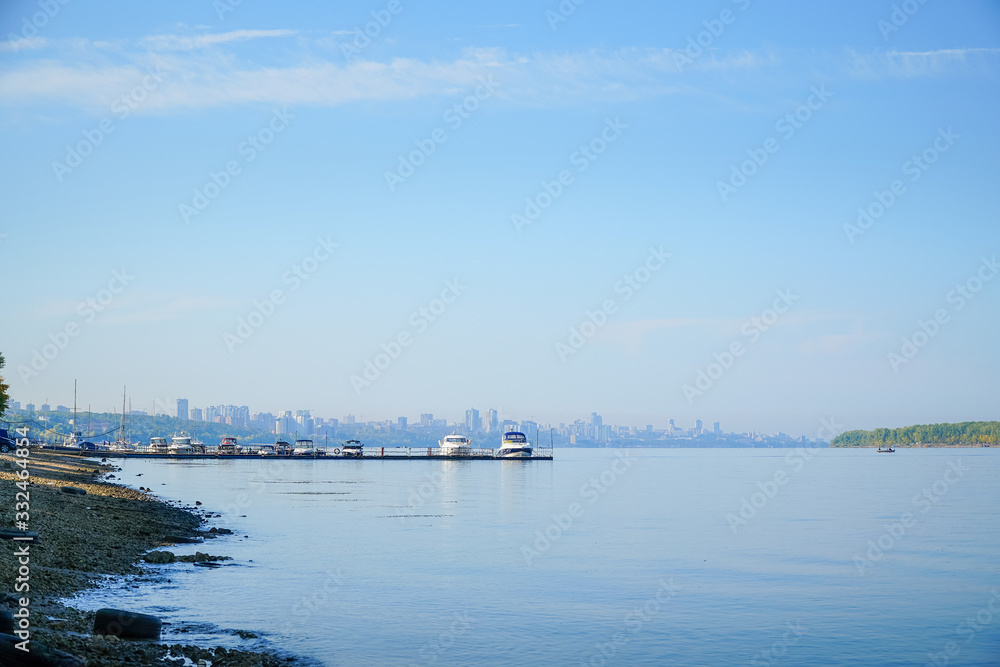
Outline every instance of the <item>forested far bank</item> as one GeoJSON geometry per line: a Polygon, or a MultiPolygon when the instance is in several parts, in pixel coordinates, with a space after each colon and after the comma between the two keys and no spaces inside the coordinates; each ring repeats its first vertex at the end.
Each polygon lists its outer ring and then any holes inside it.
{"type": "Polygon", "coordinates": [[[885,445],[926,447],[935,446],[988,446],[1000,444],[1000,421],[977,421],[949,424],[917,425],[893,429],[881,428],[868,431],[856,430],[846,432],[836,437],[831,443],[831,447],[873,447],[885,445]]]}

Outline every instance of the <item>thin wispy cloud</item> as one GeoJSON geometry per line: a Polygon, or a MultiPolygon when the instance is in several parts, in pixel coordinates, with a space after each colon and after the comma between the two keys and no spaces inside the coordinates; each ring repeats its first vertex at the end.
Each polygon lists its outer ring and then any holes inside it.
{"type": "Polygon", "coordinates": [[[242,42],[261,38],[294,36],[297,32],[293,30],[275,29],[277,30],[239,30],[223,33],[212,33],[197,35],[162,35],[150,36],[140,39],[140,45],[158,51],[188,51],[206,48],[233,42],[242,42]]]}
{"type": "Polygon", "coordinates": [[[12,106],[46,101],[106,114],[110,102],[134,88],[153,67],[167,71],[166,80],[150,93],[139,112],[169,112],[248,103],[335,106],[363,101],[398,101],[430,96],[451,96],[475,89],[483,77],[492,77],[499,84],[497,96],[525,106],[555,106],[600,101],[628,101],[671,94],[704,92],[710,82],[737,72],[748,73],[803,61],[830,68],[831,74],[859,78],[928,76],[998,66],[999,49],[959,49],[925,52],[905,52],[817,54],[774,50],[708,51],[692,63],[678,56],[684,52],[667,48],[632,48],[562,52],[513,53],[501,48],[467,48],[447,61],[400,57],[384,60],[357,59],[347,63],[314,55],[294,30],[238,30],[222,33],[148,36],[110,50],[89,42],[74,41],[71,55],[49,55],[57,46],[40,52],[48,57],[13,62],[0,69],[0,104],[12,106]],[[258,39],[297,36],[289,48],[298,49],[298,62],[265,64],[247,62],[225,49],[226,45],[258,39]]]}
{"type": "Polygon", "coordinates": [[[13,52],[43,48],[49,44],[47,39],[40,37],[33,37],[31,38],[23,38],[0,41],[0,52],[13,52]]]}

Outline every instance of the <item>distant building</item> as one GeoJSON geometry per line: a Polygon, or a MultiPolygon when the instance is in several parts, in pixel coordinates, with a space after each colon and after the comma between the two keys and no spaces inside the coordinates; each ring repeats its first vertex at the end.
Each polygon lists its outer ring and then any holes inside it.
{"type": "Polygon", "coordinates": [[[696,419],[695,432],[699,433],[703,431],[703,424],[702,420],[698,419],[697,421],[696,419]]]}
{"type": "Polygon", "coordinates": [[[487,415],[487,431],[490,433],[497,433],[499,429],[498,416],[498,412],[494,409],[489,409],[487,415]]]}
{"type": "Polygon", "coordinates": [[[468,433],[477,433],[481,431],[481,424],[478,410],[469,408],[466,412],[465,426],[468,433]]]}
{"type": "Polygon", "coordinates": [[[189,403],[188,399],[177,399],[177,413],[176,415],[178,419],[185,420],[189,420],[189,403]]]}
{"type": "Polygon", "coordinates": [[[420,422],[421,426],[426,427],[430,427],[434,419],[432,413],[420,413],[420,422]]]}
{"type": "Polygon", "coordinates": [[[56,411],[59,412],[69,412],[70,408],[66,406],[61,405],[57,405],[56,407],[56,411]]]}
{"type": "Polygon", "coordinates": [[[35,411],[35,405],[32,403],[27,403],[25,407],[25,410],[30,413],[34,413],[35,411]]]}
{"type": "Polygon", "coordinates": [[[42,404],[40,407],[41,412],[49,412],[51,411],[51,407],[50,405],[46,403],[47,404],[42,404]]]}
{"type": "Polygon", "coordinates": [[[653,426],[649,424],[647,425],[646,426],[646,434],[648,435],[652,435],[653,433],[653,426]]]}
{"type": "Polygon", "coordinates": [[[200,422],[204,420],[203,414],[203,410],[200,408],[194,408],[190,410],[190,418],[191,420],[200,422]]]}
{"type": "Polygon", "coordinates": [[[407,428],[407,423],[408,421],[406,417],[397,417],[397,425],[399,429],[404,430],[407,428]]]}
{"type": "Polygon", "coordinates": [[[355,416],[351,414],[349,414],[344,417],[344,424],[349,425],[355,425],[355,416]]]}
{"type": "Polygon", "coordinates": [[[721,435],[721,431],[720,422],[716,420],[713,424],[713,433],[716,435],[721,435]]]}
{"type": "Polygon", "coordinates": [[[592,412],[591,417],[591,425],[595,427],[595,428],[599,427],[603,425],[603,421],[602,417],[595,412],[592,412]]]}
{"type": "Polygon", "coordinates": [[[18,412],[21,408],[21,405],[19,401],[13,401],[12,400],[11,405],[12,410],[18,410],[18,412]]]}

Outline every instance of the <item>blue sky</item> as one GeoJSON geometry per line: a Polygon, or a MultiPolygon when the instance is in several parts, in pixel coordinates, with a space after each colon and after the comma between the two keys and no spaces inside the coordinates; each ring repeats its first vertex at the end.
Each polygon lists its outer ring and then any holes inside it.
{"type": "Polygon", "coordinates": [[[102,410],[119,404],[122,384],[141,409],[186,396],[194,406],[235,402],[258,410],[311,409],[320,416],[415,417],[423,411],[456,420],[470,407],[556,423],[600,412],[607,422],[633,425],[721,421],[725,430],[781,431],[815,437],[824,417],[848,428],[996,418],[1000,282],[991,263],[999,250],[997,173],[1000,6],[988,1],[912,2],[896,13],[892,2],[837,2],[585,3],[561,17],[558,2],[444,3],[186,2],[163,4],[6,2],[0,11],[0,128],[3,138],[0,256],[5,270],[0,348],[15,401],[69,403],[76,377],[83,403],[102,410]],[[369,44],[354,32],[381,17],[369,44]],[[858,208],[876,215],[858,228],[858,208]]]}

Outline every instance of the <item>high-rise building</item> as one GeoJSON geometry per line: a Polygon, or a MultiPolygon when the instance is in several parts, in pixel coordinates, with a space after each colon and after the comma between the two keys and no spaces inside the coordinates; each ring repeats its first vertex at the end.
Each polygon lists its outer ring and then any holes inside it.
{"type": "Polygon", "coordinates": [[[408,421],[406,417],[398,417],[397,420],[397,425],[399,429],[404,430],[407,428],[407,421],[408,421]]]}
{"type": "Polygon", "coordinates": [[[25,410],[30,413],[34,413],[35,411],[35,405],[32,403],[27,403],[25,407],[25,410]]]}
{"type": "Polygon", "coordinates": [[[19,401],[12,401],[11,406],[12,410],[18,411],[21,409],[21,405],[19,401]]]}
{"type": "Polygon", "coordinates": [[[177,411],[176,415],[178,419],[183,420],[189,420],[189,403],[188,399],[181,399],[180,397],[177,401],[177,411]]]}
{"type": "Polygon", "coordinates": [[[713,424],[713,432],[716,436],[721,434],[720,422],[716,420],[713,424]]]}
{"type": "Polygon", "coordinates": [[[421,426],[426,427],[431,426],[433,419],[433,413],[420,413],[420,422],[421,426]]]}
{"type": "Polygon", "coordinates": [[[471,434],[481,432],[481,424],[478,410],[469,408],[466,412],[465,419],[465,424],[467,432],[471,434]]]}
{"type": "Polygon", "coordinates": [[[203,421],[203,412],[201,408],[192,408],[191,411],[191,420],[200,422],[203,421]]]}
{"type": "Polygon", "coordinates": [[[697,421],[696,419],[695,433],[699,433],[703,431],[703,424],[702,420],[698,419],[697,421]]]}
{"type": "Polygon", "coordinates": [[[42,412],[49,412],[51,411],[51,407],[49,404],[45,403],[40,406],[41,413],[42,412]]]}
{"type": "Polygon", "coordinates": [[[344,423],[347,425],[353,425],[356,423],[355,420],[355,416],[351,414],[349,414],[344,417],[344,423]]]}
{"type": "Polygon", "coordinates": [[[499,429],[498,414],[495,409],[489,409],[487,415],[487,431],[490,433],[497,433],[499,429]]]}
{"type": "Polygon", "coordinates": [[[591,425],[595,427],[600,427],[603,423],[602,417],[595,412],[592,412],[591,417],[591,425]]]}

